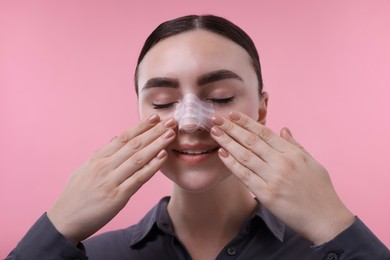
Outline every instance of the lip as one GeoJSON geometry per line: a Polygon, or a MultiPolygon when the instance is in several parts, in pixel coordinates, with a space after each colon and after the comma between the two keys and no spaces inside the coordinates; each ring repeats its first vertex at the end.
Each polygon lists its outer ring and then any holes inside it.
{"type": "Polygon", "coordinates": [[[173,153],[177,158],[186,163],[191,164],[195,164],[205,160],[207,160],[216,155],[217,151],[220,147],[218,145],[190,144],[184,144],[178,146],[174,148],[172,148],[173,153]]]}

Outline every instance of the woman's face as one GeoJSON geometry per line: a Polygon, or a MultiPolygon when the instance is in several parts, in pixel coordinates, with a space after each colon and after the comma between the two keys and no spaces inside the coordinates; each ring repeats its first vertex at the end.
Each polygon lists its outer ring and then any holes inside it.
{"type": "MultiPolygon", "coordinates": [[[[230,111],[235,110],[242,112],[261,122],[265,121],[266,107],[266,98],[260,98],[258,92],[258,82],[248,53],[241,47],[235,43],[217,34],[204,30],[194,30],[169,37],[163,40],[150,49],[140,64],[138,72],[139,100],[139,111],[141,120],[157,112],[162,120],[172,117],[175,109],[175,105],[182,100],[183,96],[189,93],[193,94],[203,101],[212,103],[216,115],[227,117],[230,111]]],[[[219,146],[211,137],[209,131],[200,129],[192,133],[177,130],[177,137],[167,149],[168,159],[161,169],[164,174],[182,188],[189,191],[197,192],[206,190],[221,182],[231,174],[219,159],[217,151],[219,146]]]]}

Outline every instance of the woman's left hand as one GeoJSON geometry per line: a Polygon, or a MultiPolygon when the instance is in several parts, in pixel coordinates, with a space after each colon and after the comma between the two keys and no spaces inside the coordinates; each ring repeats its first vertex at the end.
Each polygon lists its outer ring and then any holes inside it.
{"type": "Polygon", "coordinates": [[[211,136],[220,144],[219,157],[229,170],[244,183],[266,208],[287,225],[307,239],[318,245],[330,240],[352,224],[354,220],[354,216],[343,203],[336,193],[326,169],[313,158],[292,136],[287,128],[282,128],[280,136],[274,133],[270,129],[239,112],[231,112],[229,119],[216,116],[212,119],[214,125],[211,131],[211,136]]]}

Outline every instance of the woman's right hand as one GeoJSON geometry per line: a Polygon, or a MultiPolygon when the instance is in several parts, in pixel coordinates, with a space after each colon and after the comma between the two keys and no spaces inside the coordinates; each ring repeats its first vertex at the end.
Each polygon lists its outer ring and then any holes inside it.
{"type": "Polygon", "coordinates": [[[172,118],[160,123],[158,115],[154,115],[126,131],[119,136],[114,138],[106,145],[99,149],[79,168],[73,173],[65,189],[51,209],[47,213],[49,219],[60,233],[76,244],[85,239],[97,231],[110,221],[127,203],[132,195],[159,170],[168,155],[165,149],[175,138],[175,131],[176,123],[172,118]]]}

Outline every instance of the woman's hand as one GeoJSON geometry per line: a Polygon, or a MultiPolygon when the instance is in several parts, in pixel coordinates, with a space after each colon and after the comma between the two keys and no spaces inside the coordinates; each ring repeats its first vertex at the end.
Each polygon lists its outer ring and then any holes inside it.
{"type": "Polygon", "coordinates": [[[284,223],[303,236],[317,245],[327,242],[353,223],[355,217],[346,207],[339,198],[334,189],[326,169],[315,160],[299,143],[295,141],[287,128],[282,129],[281,136],[274,133],[268,128],[245,115],[237,112],[232,112],[227,120],[216,116],[212,120],[215,125],[211,130],[211,135],[221,146],[219,153],[220,158],[227,167],[255,194],[259,201],[284,223]]]}
{"type": "Polygon", "coordinates": [[[114,138],[106,145],[96,151],[91,158],[73,173],[65,189],[55,204],[47,213],[49,218],[58,231],[73,242],[77,243],[93,234],[110,221],[127,203],[132,195],[157,172],[167,157],[167,152],[163,149],[176,138],[173,128],[177,125],[173,118],[162,123],[157,115],[153,115],[132,128],[126,131],[119,136],[114,138]]]}

